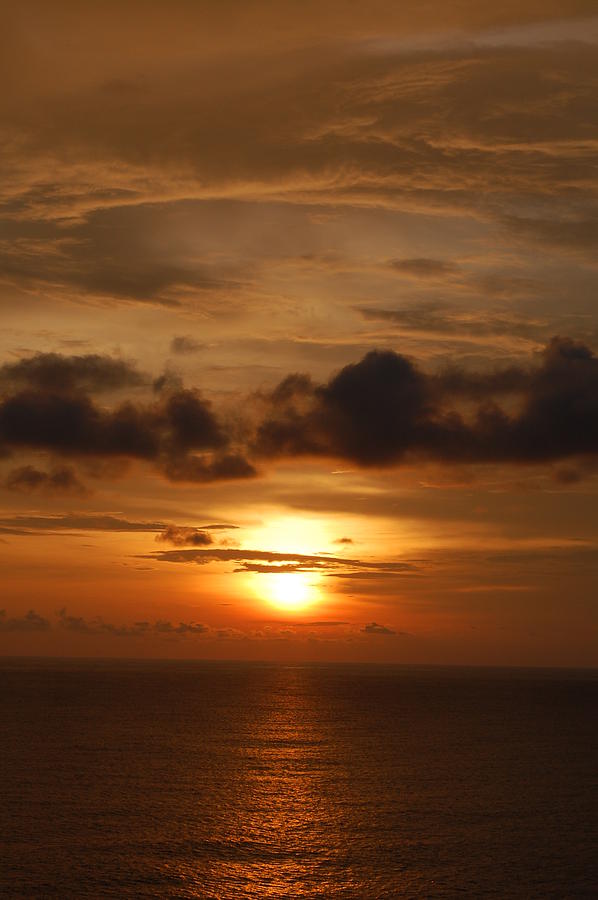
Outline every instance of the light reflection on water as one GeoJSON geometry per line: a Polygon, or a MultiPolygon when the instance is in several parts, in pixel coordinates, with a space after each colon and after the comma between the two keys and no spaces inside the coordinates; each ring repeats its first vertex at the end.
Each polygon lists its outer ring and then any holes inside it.
{"type": "Polygon", "coordinates": [[[589,896],[597,874],[591,823],[593,804],[587,789],[598,748],[594,713],[598,680],[589,674],[434,670],[382,667],[297,667],[191,664],[117,665],[54,664],[6,667],[0,673],[7,712],[1,755],[4,804],[0,819],[8,836],[6,884],[11,885],[10,897],[89,897],[312,898],[537,897],[589,896]]]}
{"type": "Polygon", "coordinates": [[[314,697],[304,669],[272,669],[267,697],[257,704],[260,714],[254,719],[248,720],[235,750],[239,775],[239,791],[236,800],[241,816],[232,817],[223,811],[221,838],[224,845],[244,850],[236,860],[222,860],[211,866],[210,879],[214,885],[234,885],[239,896],[301,896],[308,885],[311,896],[326,895],[328,880],[317,888],[318,872],[345,847],[338,787],[339,773],[330,763],[331,741],[322,715],[321,702],[314,697]]]}
{"type": "Polygon", "coordinates": [[[249,687],[251,702],[238,718],[235,733],[227,742],[228,764],[234,789],[211,823],[211,860],[185,866],[179,873],[196,884],[196,895],[206,897],[206,891],[228,891],[231,897],[272,897],[329,896],[330,884],[323,871],[333,858],[347,851],[347,840],[343,835],[341,806],[333,799],[339,796],[338,782],[347,776],[331,760],[330,725],[322,715],[321,702],[313,694],[314,685],[306,677],[306,668],[270,668],[260,673],[258,684],[249,687]]]}

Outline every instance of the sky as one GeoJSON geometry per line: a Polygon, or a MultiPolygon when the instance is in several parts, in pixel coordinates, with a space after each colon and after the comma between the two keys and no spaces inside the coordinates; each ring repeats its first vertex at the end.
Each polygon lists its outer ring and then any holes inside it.
{"type": "Polygon", "coordinates": [[[577,0],[378,2],[261,0],[55,3],[21,0],[4,4],[1,42],[0,329],[0,650],[1,654],[556,666],[598,665],[598,342],[597,281],[598,18],[595,3],[577,0]]]}

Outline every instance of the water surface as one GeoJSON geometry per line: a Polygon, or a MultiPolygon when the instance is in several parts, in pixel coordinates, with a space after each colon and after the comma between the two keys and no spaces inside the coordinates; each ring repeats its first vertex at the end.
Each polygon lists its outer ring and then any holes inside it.
{"type": "Polygon", "coordinates": [[[597,834],[598,678],[595,672],[366,666],[292,666],[187,662],[128,662],[4,660],[0,664],[3,715],[0,754],[2,851],[0,889],[6,897],[117,898],[135,897],[272,898],[575,898],[598,896],[597,834]]]}

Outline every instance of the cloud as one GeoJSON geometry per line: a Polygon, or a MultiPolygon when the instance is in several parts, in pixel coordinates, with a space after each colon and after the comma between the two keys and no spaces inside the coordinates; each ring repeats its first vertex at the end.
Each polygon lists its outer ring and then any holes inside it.
{"type": "Polygon", "coordinates": [[[0,632],[27,632],[48,631],[51,627],[50,622],[31,609],[23,617],[7,617],[5,610],[0,610],[0,632]]]}
{"type": "MultiPolygon", "coordinates": [[[[371,350],[360,361],[346,365],[325,383],[315,383],[308,374],[292,373],[267,394],[258,395],[233,417],[220,414],[196,389],[177,388],[147,402],[121,402],[106,408],[79,390],[61,391],[27,388],[5,396],[0,403],[0,442],[6,450],[44,451],[56,457],[94,460],[128,458],[148,462],[171,481],[203,483],[256,477],[256,461],[282,457],[327,457],[367,467],[395,466],[416,458],[445,463],[530,463],[551,462],[598,454],[598,359],[586,344],[564,337],[554,337],[528,367],[510,365],[476,373],[454,363],[430,374],[404,355],[390,350],[371,350]]],[[[29,469],[14,477],[15,483],[52,484],[52,475],[47,482],[29,469]]]]}
{"type": "Polygon", "coordinates": [[[349,621],[321,620],[300,622],[274,621],[263,622],[265,629],[261,631],[251,629],[247,631],[228,627],[216,627],[193,621],[185,621],[173,622],[169,620],[159,619],[152,622],[146,620],[129,623],[116,623],[107,621],[101,616],[86,617],[70,614],[65,607],[57,611],[55,624],[31,610],[21,617],[7,617],[5,610],[0,610],[0,632],[47,632],[55,628],[84,637],[111,637],[126,639],[140,639],[163,638],[171,640],[185,640],[189,638],[202,638],[216,640],[246,640],[285,639],[293,636],[296,630],[333,628],[350,625],[349,621]],[[282,626],[285,632],[279,630],[271,626],[282,626]]]}
{"type": "Polygon", "coordinates": [[[598,212],[594,211],[591,215],[581,213],[576,215],[569,214],[566,218],[552,216],[548,218],[541,217],[505,216],[503,220],[504,227],[514,234],[550,248],[557,249],[579,256],[585,256],[595,253],[598,248],[598,212]]]}
{"type": "Polygon", "coordinates": [[[219,548],[205,549],[188,549],[159,551],[149,554],[141,555],[137,558],[150,559],[162,562],[204,565],[213,562],[238,561],[241,565],[234,572],[251,572],[264,575],[291,572],[317,572],[325,575],[336,574],[342,577],[356,577],[366,572],[379,577],[395,576],[411,574],[417,571],[412,563],[400,561],[380,562],[315,554],[287,553],[265,550],[219,548]]]}
{"type": "MultiPolygon", "coordinates": [[[[190,296],[232,294],[241,290],[248,281],[250,271],[215,259],[198,260],[196,254],[183,257],[167,244],[162,252],[152,240],[152,227],[157,212],[144,205],[121,205],[115,197],[115,209],[104,199],[100,209],[89,209],[84,219],[75,214],[55,221],[44,221],[43,214],[3,216],[0,205],[0,217],[4,238],[0,242],[0,259],[3,281],[29,289],[35,289],[72,300],[110,300],[122,303],[150,303],[175,309],[183,305],[190,296]]],[[[62,202],[69,204],[67,187],[62,202]]]]}
{"type": "Polygon", "coordinates": [[[196,535],[197,545],[208,544],[213,541],[207,532],[213,531],[236,530],[238,526],[225,523],[206,524],[198,528],[187,526],[180,526],[153,521],[135,521],[107,514],[82,513],[45,516],[32,514],[0,517],[0,532],[22,536],[31,536],[43,533],[56,535],[65,532],[90,531],[136,533],[157,533],[156,540],[171,540],[174,544],[177,540],[189,537],[188,543],[194,544],[196,535]],[[166,534],[170,537],[160,536],[166,534]]]}
{"type": "Polygon", "coordinates": [[[229,480],[244,479],[256,477],[258,473],[255,467],[241,454],[225,454],[209,460],[195,456],[177,456],[167,459],[163,466],[164,473],[172,482],[191,482],[202,483],[223,480],[229,480]]]}
{"type": "Polygon", "coordinates": [[[27,390],[8,397],[0,404],[0,438],[7,446],[54,451],[62,454],[83,455],[121,455],[142,458],[151,458],[157,456],[158,448],[151,411],[137,408],[130,404],[124,404],[114,410],[106,410],[97,406],[86,396],[27,390]]]}
{"type": "Polygon", "coordinates": [[[351,459],[362,464],[383,463],[390,453],[396,456],[402,433],[409,433],[411,421],[424,405],[425,379],[406,358],[391,352],[372,351],[358,363],[346,366],[325,385],[314,386],[306,376],[290,375],[273,391],[270,399],[271,411],[259,425],[256,442],[256,452],[260,455],[328,455],[351,459]]]}
{"type": "Polygon", "coordinates": [[[215,531],[232,530],[238,530],[240,526],[228,523],[217,523],[213,524],[201,525],[201,530],[211,530],[215,531]]]}
{"type": "Polygon", "coordinates": [[[90,619],[71,615],[63,608],[57,612],[59,626],[68,631],[86,635],[109,635],[128,638],[144,637],[150,635],[181,637],[204,634],[210,630],[207,625],[194,622],[180,622],[174,625],[171,621],[159,620],[153,623],[142,621],[131,624],[115,624],[104,621],[102,617],[97,617],[90,619]]]}
{"type": "MultiPolygon", "coordinates": [[[[167,526],[161,522],[137,522],[111,515],[97,514],[66,514],[64,515],[43,516],[35,515],[22,515],[0,518],[0,525],[10,528],[27,529],[38,531],[75,530],[85,530],[115,532],[160,532],[167,526]]],[[[27,533],[23,530],[18,533],[27,533]]]]}
{"type": "Polygon", "coordinates": [[[592,545],[576,544],[572,542],[564,545],[547,546],[535,548],[514,548],[489,555],[485,558],[485,562],[519,566],[523,564],[528,568],[533,565],[540,565],[552,574],[553,568],[561,573],[567,573],[583,565],[585,571],[593,571],[598,568],[598,546],[592,545]]]}
{"type": "Polygon", "coordinates": [[[167,369],[159,376],[153,380],[152,385],[153,391],[157,394],[163,393],[170,394],[183,390],[184,385],[182,377],[177,373],[167,369]]]}
{"type": "Polygon", "coordinates": [[[187,335],[173,337],[170,345],[170,349],[172,353],[184,355],[198,353],[203,347],[203,345],[191,336],[187,335]]]}
{"type": "Polygon", "coordinates": [[[263,420],[258,425],[254,447],[257,456],[327,456],[345,459],[363,466],[390,466],[415,457],[450,463],[525,463],[555,461],[575,456],[598,454],[598,360],[589,347],[568,338],[555,337],[545,348],[536,367],[528,372],[513,367],[481,376],[478,384],[475,377],[454,367],[438,375],[428,375],[407,358],[392,351],[370,351],[360,362],[347,365],[324,385],[313,384],[307,376],[290,375],[271,393],[263,420]],[[472,412],[447,403],[447,396],[467,393],[479,402],[472,412]],[[496,404],[495,394],[518,393],[520,410],[514,411],[496,404]]]}
{"type": "MultiPolygon", "coordinates": [[[[402,333],[411,333],[427,336],[451,337],[460,342],[475,339],[478,343],[506,336],[511,341],[515,338],[521,338],[529,343],[545,338],[546,325],[530,317],[526,318],[509,308],[502,310],[474,309],[463,304],[459,306],[426,300],[415,303],[410,303],[397,308],[382,308],[377,306],[357,307],[356,311],[365,319],[369,321],[389,323],[402,333]]],[[[484,296],[489,293],[486,285],[480,291],[484,296]]],[[[504,289],[509,290],[508,284],[504,289]]]]}
{"type": "Polygon", "coordinates": [[[55,226],[11,233],[4,249],[4,271],[14,280],[40,279],[49,286],[67,284],[73,293],[178,303],[200,291],[218,290],[224,298],[244,277],[228,265],[198,257],[197,246],[185,253],[169,228],[165,242],[156,241],[154,229],[133,227],[132,218],[154,222],[167,205],[216,198],[282,199],[314,205],[358,204],[432,211],[459,211],[500,224],[510,216],[524,220],[532,197],[546,204],[562,196],[578,207],[581,221],[593,181],[592,84],[596,76],[595,21],[579,18],[594,11],[589,0],[567,5],[556,0],[538,25],[539,3],[526,3],[527,32],[516,14],[481,12],[481,4],[433,5],[418,13],[410,3],[399,14],[383,3],[367,26],[358,11],[317,14],[318,34],[282,3],[276,31],[268,5],[254,6],[244,52],[237,54],[210,17],[173,33],[173,17],[157,10],[145,27],[146,42],[122,18],[90,8],[79,17],[76,38],[64,16],[56,24],[44,23],[44,57],[15,12],[4,61],[5,88],[14,101],[4,109],[6,167],[14,176],[3,190],[7,222],[55,226]],[[554,16],[563,20],[548,33],[545,22],[554,16]],[[449,21],[454,31],[439,34],[449,21]],[[71,71],[80,72],[73,89],[71,71]],[[110,53],[103,41],[111,34],[110,53]],[[502,28],[479,29],[500,22],[502,28]]]}
{"type": "MultiPolygon", "coordinates": [[[[24,360],[17,373],[33,376],[34,385],[8,394],[0,402],[0,444],[9,449],[46,451],[60,456],[98,458],[123,457],[151,462],[172,481],[210,481],[253,477],[256,469],[237,451],[230,448],[231,439],[209,403],[197,390],[178,388],[148,403],[123,402],[110,408],[98,405],[89,395],[80,391],[73,372],[79,370],[72,357],[53,355],[52,369],[70,372],[57,389],[52,378],[47,384],[39,375],[35,356],[32,370],[24,360]]],[[[93,372],[104,371],[94,363],[93,372]]]]}
{"type": "Polygon", "coordinates": [[[174,625],[169,621],[158,621],[153,625],[155,632],[162,634],[184,635],[193,634],[204,634],[209,631],[209,627],[201,623],[189,622],[179,622],[178,625],[174,625]]]}
{"type": "Polygon", "coordinates": [[[96,354],[90,354],[78,356],[67,356],[56,353],[38,353],[30,357],[22,359],[15,363],[6,363],[0,367],[0,387],[40,389],[44,391],[69,391],[102,392],[139,386],[147,382],[146,377],[141,374],[133,364],[122,360],[96,354]]]}
{"type": "Polygon", "coordinates": [[[521,394],[531,389],[533,381],[532,371],[514,365],[483,372],[474,372],[463,369],[454,364],[448,364],[438,375],[430,377],[433,389],[440,395],[447,396],[465,397],[484,402],[499,395],[521,394]]]}
{"type": "Polygon", "coordinates": [[[169,641],[183,641],[199,639],[212,641],[237,640],[261,641],[266,640],[286,640],[296,637],[308,639],[308,635],[302,634],[306,629],[325,630],[351,625],[348,621],[334,620],[294,621],[275,620],[265,621],[260,629],[250,628],[246,630],[224,626],[211,626],[197,621],[146,620],[129,623],[115,623],[98,616],[87,617],[70,614],[65,607],[57,611],[54,623],[31,611],[21,617],[7,617],[6,612],[0,609],[0,632],[44,632],[56,629],[84,638],[110,638],[144,640],[161,639],[169,641]]]}
{"type": "Polygon", "coordinates": [[[553,477],[556,482],[563,485],[572,485],[578,483],[583,479],[583,475],[581,471],[570,467],[561,467],[554,472],[553,477]]]}
{"type": "Polygon", "coordinates": [[[203,546],[213,544],[213,539],[208,532],[192,527],[169,525],[160,533],[156,537],[157,541],[170,543],[176,546],[183,546],[187,545],[196,546],[203,546]]]}
{"type": "Polygon", "coordinates": [[[406,358],[390,351],[371,351],[358,363],[346,366],[326,384],[315,386],[305,377],[289,376],[271,394],[271,412],[259,425],[256,442],[256,452],[265,456],[282,454],[297,455],[325,455],[341,457],[365,465],[383,464],[398,460],[408,447],[413,433],[426,415],[428,404],[428,389],[425,376],[406,358]]]}
{"type": "Polygon", "coordinates": [[[79,479],[76,473],[72,468],[65,466],[54,468],[49,472],[38,469],[30,465],[26,465],[14,469],[9,472],[4,481],[4,487],[13,491],[32,492],[39,491],[54,494],[66,493],[84,495],[88,492],[85,486],[79,479]]]}
{"type": "Polygon", "coordinates": [[[396,631],[386,626],[375,623],[377,622],[372,622],[367,624],[361,629],[362,633],[370,634],[383,635],[395,635],[398,633],[396,631]]]}
{"type": "Polygon", "coordinates": [[[443,260],[422,257],[422,258],[393,259],[388,264],[390,268],[399,273],[411,277],[419,279],[431,279],[442,278],[456,274],[460,269],[453,263],[443,260]]]}

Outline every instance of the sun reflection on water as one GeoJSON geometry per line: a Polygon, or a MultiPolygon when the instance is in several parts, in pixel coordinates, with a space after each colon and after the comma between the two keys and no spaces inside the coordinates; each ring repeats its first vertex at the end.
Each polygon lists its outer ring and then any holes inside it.
{"type": "Polygon", "coordinates": [[[337,853],[344,842],[338,811],[327,799],[331,794],[327,771],[324,761],[329,742],[310,692],[305,690],[305,671],[289,667],[272,671],[271,692],[258,720],[247,721],[248,731],[238,749],[239,780],[238,807],[244,813],[238,817],[224,816],[225,832],[221,838],[237,852],[213,863],[209,878],[216,884],[236,885],[238,897],[263,897],[290,898],[326,896],[317,889],[317,868],[332,853],[337,853]]]}
{"type": "MultiPolygon", "coordinates": [[[[334,893],[329,868],[347,858],[348,845],[339,798],[344,792],[338,781],[344,782],[350,773],[331,767],[330,756],[334,748],[328,721],[318,700],[319,684],[304,667],[264,667],[248,676],[241,695],[244,701],[235,711],[236,717],[226,740],[227,754],[218,761],[221,779],[211,787],[214,793],[222,792],[220,801],[201,811],[204,829],[191,857],[167,861],[162,868],[170,881],[185,890],[185,896],[203,898],[280,898],[330,898],[334,893]]],[[[352,878],[349,864],[345,871],[346,884],[351,885],[352,878]]]]}

